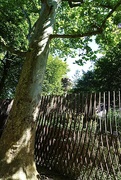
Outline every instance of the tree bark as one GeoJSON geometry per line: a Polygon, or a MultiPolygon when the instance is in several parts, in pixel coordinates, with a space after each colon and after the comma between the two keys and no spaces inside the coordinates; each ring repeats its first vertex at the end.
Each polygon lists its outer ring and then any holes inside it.
{"type": "Polygon", "coordinates": [[[56,7],[58,2],[50,0],[43,0],[41,10],[40,16],[36,24],[34,33],[31,40],[29,48],[31,49],[28,51],[19,82],[16,91],[15,99],[13,104],[12,109],[8,118],[8,122],[0,140],[0,179],[5,180],[9,179],[22,180],[34,180],[38,179],[38,175],[35,164],[34,159],[34,147],[36,127],[36,121],[38,113],[39,108],[40,96],[44,74],[45,69],[48,56],[49,50],[50,35],[52,34],[56,7]]]}

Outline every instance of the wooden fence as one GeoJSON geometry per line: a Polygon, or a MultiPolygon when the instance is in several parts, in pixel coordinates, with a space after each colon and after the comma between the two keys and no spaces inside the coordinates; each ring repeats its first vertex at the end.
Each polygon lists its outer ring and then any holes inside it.
{"type": "MultiPolygon", "coordinates": [[[[99,179],[103,180],[112,179],[120,179],[121,175],[121,108],[121,98],[120,91],[116,92],[89,93],[69,94],[61,96],[49,96],[41,97],[41,102],[37,126],[35,144],[35,159],[37,167],[41,167],[51,171],[57,172],[60,174],[64,175],[67,179],[71,180],[78,179],[76,180],[99,179]]],[[[0,105],[0,116],[6,112],[2,110],[2,105],[0,105]]],[[[5,108],[10,103],[5,103],[5,108]]]]}
{"type": "Polygon", "coordinates": [[[37,165],[43,167],[48,168],[48,170],[53,170],[62,174],[66,176],[67,179],[93,179],[107,179],[120,179],[121,175],[121,146],[120,148],[121,141],[120,137],[121,133],[121,100],[120,91],[116,92],[94,93],[89,93],[69,94],[62,96],[50,96],[42,97],[41,102],[36,134],[35,153],[35,158],[37,165]]]}

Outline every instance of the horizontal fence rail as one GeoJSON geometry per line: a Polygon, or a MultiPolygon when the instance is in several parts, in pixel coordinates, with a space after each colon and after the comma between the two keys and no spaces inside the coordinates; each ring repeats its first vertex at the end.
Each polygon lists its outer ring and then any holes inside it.
{"type": "Polygon", "coordinates": [[[38,166],[44,167],[57,172],[61,173],[71,179],[120,179],[121,173],[121,146],[120,148],[121,140],[121,100],[120,91],[116,92],[90,93],[69,94],[62,96],[48,96],[42,97],[41,102],[39,116],[37,124],[36,138],[35,149],[35,159],[38,166]]]}
{"type": "MultiPolygon", "coordinates": [[[[37,167],[44,168],[48,170],[53,171],[66,176],[66,179],[78,180],[97,179],[105,180],[109,179],[116,180],[120,179],[121,175],[121,98],[120,91],[115,91],[111,92],[87,93],[84,92],[76,94],[69,94],[61,96],[42,96],[40,106],[36,129],[35,150],[35,159],[37,167]]],[[[6,118],[10,110],[12,104],[12,100],[5,100],[0,102],[0,130],[1,136],[3,130],[6,123],[6,118]]]]}

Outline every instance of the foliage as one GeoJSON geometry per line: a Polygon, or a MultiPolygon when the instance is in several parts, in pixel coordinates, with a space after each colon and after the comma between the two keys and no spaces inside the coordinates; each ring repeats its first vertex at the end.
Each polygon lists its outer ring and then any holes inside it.
{"type": "Polygon", "coordinates": [[[16,86],[17,86],[20,74],[24,60],[24,58],[19,58],[18,56],[14,55],[11,54],[7,52],[4,57],[5,58],[2,58],[0,62],[1,62],[0,67],[0,98],[2,99],[9,98],[13,98],[15,93],[16,86]]]}
{"type": "MultiPolygon", "coordinates": [[[[37,3],[39,1],[31,1],[31,2],[24,0],[23,1],[19,0],[20,1],[15,0],[11,0],[11,2],[10,2],[7,0],[1,0],[1,7],[0,18],[1,16],[0,22],[1,34],[2,38],[6,41],[7,44],[15,48],[16,49],[26,50],[28,47],[28,42],[30,34],[30,31],[32,31],[32,27],[37,19],[38,17],[38,9],[37,3]]],[[[40,6],[39,7],[40,9],[40,6]]]]}
{"type": "MultiPolygon", "coordinates": [[[[90,1],[86,0],[84,3],[80,3],[80,6],[75,7],[70,9],[68,2],[62,0],[62,5],[59,5],[58,10],[56,13],[56,20],[54,28],[54,38],[51,42],[51,54],[55,54],[60,57],[64,57],[68,55],[75,58],[75,55],[79,55],[76,62],[79,64],[83,64],[85,61],[96,58],[95,53],[91,49],[88,44],[92,40],[91,36],[96,34],[96,40],[99,45],[104,49],[109,45],[116,44],[119,40],[120,35],[120,30],[118,29],[118,25],[120,22],[121,17],[120,10],[120,1],[116,0],[115,2],[112,0],[111,1],[107,0],[103,1],[99,0],[90,1]],[[57,35],[62,35],[61,38],[57,35]],[[80,49],[82,52],[80,55],[80,49]],[[64,37],[63,35],[68,35],[64,37]],[[117,5],[117,8],[114,7],[117,5]]],[[[6,41],[7,44],[17,49],[24,50],[28,50],[28,40],[29,42],[34,31],[39,15],[40,8],[41,8],[39,0],[35,0],[30,2],[25,0],[21,1],[11,0],[11,4],[8,0],[2,1],[1,4],[1,22],[0,20],[1,34],[2,38],[6,41]]]]}
{"type": "Polygon", "coordinates": [[[107,51],[106,55],[105,55],[99,59],[95,63],[94,69],[90,71],[90,69],[87,73],[83,72],[83,76],[81,78],[77,79],[77,82],[73,90],[74,92],[83,91],[110,91],[117,90],[121,89],[121,85],[120,81],[121,77],[121,43],[119,43],[116,47],[112,47],[111,49],[107,51]]]}
{"type": "Polygon", "coordinates": [[[40,6],[37,1],[31,1],[31,2],[24,0],[25,1],[18,0],[20,1],[12,0],[10,2],[7,0],[1,0],[0,7],[1,10],[0,15],[0,37],[5,44],[1,46],[0,47],[0,94],[0,98],[13,98],[20,74],[24,60],[25,58],[20,55],[16,55],[15,51],[17,50],[26,51],[28,48],[28,44],[30,37],[30,35],[35,22],[38,17],[38,8],[40,8],[40,6]],[[6,54],[10,54],[7,56],[6,58],[6,54]],[[7,48],[4,46],[7,45],[7,48]]]}
{"type": "Polygon", "coordinates": [[[64,55],[63,54],[75,57],[75,54],[79,56],[76,62],[79,64],[83,64],[85,61],[96,58],[95,53],[97,52],[93,52],[89,46],[89,42],[92,41],[91,35],[91,31],[92,32],[98,31],[93,35],[96,35],[96,42],[101,46],[99,47],[105,50],[107,46],[116,44],[118,43],[121,36],[121,33],[117,26],[120,22],[121,16],[120,9],[120,5],[117,9],[108,20],[108,14],[112,9],[117,1],[103,1],[97,0],[99,1],[86,1],[83,3],[78,7],[70,9],[67,3],[68,2],[63,2],[63,7],[59,6],[59,8],[56,17],[57,20],[55,26],[55,34],[59,34],[61,35],[65,34],[70,35],[70,37],[66,36],[68,38],[60,39],[53,39],[53,41],[51,41],[56,43],[56,49],[52,49],[50,50],[54,53],[58,53],[62,56],[64,55]],[[73,34],[77,36],[76,40],[73,38],[73,34]],[[79,35],[80,35],[82,34],[82,38],[78,38],[78,34],[79,35]],[[100,35],[100,31],[103,27],[103,31],[100,35]],[[84,33],[85,35],[84,37],[83,35],[84,33]],[[82,52],[80,55],[80,51],[82,52]]]}
{"type": "Polygon", "coordinates": [[[111,91],[121,89],[121,82],[120,84],[121,76],[121,44],[120,42],[116,47],[112,47],[106,54],[107,55],[103,57],[98,61],[96,62],[95,67],[95,76],[98,81],[99,84],[98,87],[100,90],[105,91],[109,90],[111,91]]]}
{"type": "Polygon", "coordinates": [[[81,78],[77,79],[73,89],[71,90],[75,92],[86,91],[91,92],[95,91],[95,86],[97,86],[97,83],[95,82],[94,75],[93,71],[88,71],[87,73],[83,72],[83,76],[81,78]]]}
{"type": "Polygon", "coordinates": [[[62,94],[63,92],[62,84],[61,81],[64,76],[66,76],[66,73],[69,71],[68,66],[66,62],[64,62],[57,57],[54,58],[50,55],[48,59],[47,66],[44,79],[42,91],[42,94],[45,95],[58,94],[62,94]]]}

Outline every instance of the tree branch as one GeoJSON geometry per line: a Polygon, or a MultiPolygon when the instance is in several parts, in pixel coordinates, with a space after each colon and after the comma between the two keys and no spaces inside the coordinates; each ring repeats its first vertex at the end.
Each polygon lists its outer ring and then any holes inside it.
{"type": "Polygon", "coordinates": [[[111,17],[111,16],[114,12],[121,4],[121,0],[119,0],[119,2],[114,6],[115,7],[111,9],[111,10],[106,17],[102,23],[103,24],[100,26],[102,30],[104,26],[105,25],[108,18],[111,17]]]}
{"type": "Polygon", "coordinates": [[[102,33],[102,29],[100,28],[97,30],[91,31],[80,34],[75,34],[73,35],[69,34],[71,35],[61,34],[54,34],[50,36],[51,40],[53,38],[79,38],[87,36],[93,36],[91,35],[101,34],[102,33]]]}
{"type": "Polygon", "coordinates": [[[21,57],[26,57],[27,52],[21,51],[14,49],[6,44],[3,38],[1,36],[0,38],[0,43],[2,48],[12,53],[13,54],[17,55],[21,57]]]}
{"type": "MultiPolygon", "coordinates": [[[[119,0],[119,2],[114,6],[115,7],[111,9],[111,10],[103,21],[100,27],[98,28],[97,29],[97,30],[87,32],[80,34],[73,34],[75,35],[68,34],[70,35],[62,34],[54,34],[50,36],[51,40],[53,38],[79,38],[87,36],[93,36],[91,35],[101,34],[102,33],[104,28],[103,28],[106,23],[107,20],[114,12],[121,4],[121,0],[119,0]]],[[[75,2],[77,1],[75,0],[74,0],[75,2]]],[[[67,0],[63,0],[65,1],[67,0]]],[[[76,0],[78,1],[80,0],[76,0]]]]}

